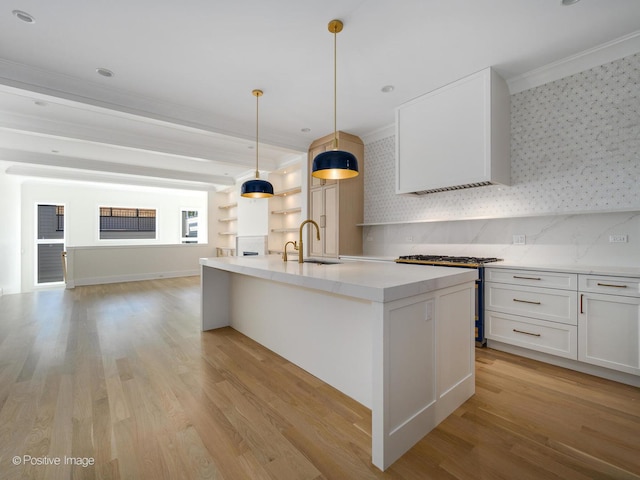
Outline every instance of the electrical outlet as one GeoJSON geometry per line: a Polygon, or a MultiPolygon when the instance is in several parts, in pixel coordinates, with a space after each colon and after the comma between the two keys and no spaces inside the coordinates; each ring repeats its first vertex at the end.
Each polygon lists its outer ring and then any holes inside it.
{"type": "Polygon", "coordinates": [[[609,236],[609,242],[612,243],[627,243],[629,237],[625,234],[615,234],[609,236]]]}
{"type": "Polygon", "coordinates": [[[413,236],[410,235],[406,237],[406,241],[410,243],[414,242],[413,241],[413,236]]]}
{"type": "Polygon", "coordinates": [[[516,245],[525,245],[526,243],[526,236],[524,235],[513,235],[513,244],[516,245]]]}

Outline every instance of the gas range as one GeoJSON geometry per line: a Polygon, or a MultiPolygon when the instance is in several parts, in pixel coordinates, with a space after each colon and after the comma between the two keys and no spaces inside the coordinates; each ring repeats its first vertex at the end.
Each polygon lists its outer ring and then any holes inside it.
{"type": "Polygon", "coordinates": [[[472,268],[478,268],[487,263],[502,261],[502,259],[491,257],[448,256],[443,255],[408,255],[402,256],[395,260],[396,263],[405,263],[426,265],[447,266],[454,266],[472,268]]]}

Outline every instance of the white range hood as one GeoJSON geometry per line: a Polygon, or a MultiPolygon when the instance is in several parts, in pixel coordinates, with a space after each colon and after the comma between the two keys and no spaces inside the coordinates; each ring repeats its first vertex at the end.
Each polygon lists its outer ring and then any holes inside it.
{"type": "Polygon", "coordinates": [[[510,185],[510,97],[507,85],[490,67],[481,71],[407,102],[396,109],[396,194],[422,194],[495,184],[510,185]]]}

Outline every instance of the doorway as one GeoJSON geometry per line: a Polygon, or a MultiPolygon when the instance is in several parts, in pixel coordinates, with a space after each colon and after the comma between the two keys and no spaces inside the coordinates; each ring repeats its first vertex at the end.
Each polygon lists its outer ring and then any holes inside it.
{"type": "Polygon", "coordinates": [[[64,205],[37,204],[37,224],[36,253],[36,285],[40,285],[64,282],[64,259],[63,255],[65,243],[65,219],[64,215],[65,211],[64,205]]]}

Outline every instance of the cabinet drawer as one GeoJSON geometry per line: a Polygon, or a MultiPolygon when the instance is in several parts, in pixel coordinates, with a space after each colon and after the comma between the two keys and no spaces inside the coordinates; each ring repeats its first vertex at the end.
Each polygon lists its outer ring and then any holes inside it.
{"type": "Polygon", "coordinates": [[[579,291],[608,294],[636,297],[640,297],[640,278],[609,276],[587,275],[579,275],[579,291]]]}
{"type": "Polygon", "coordinates": [[[558,290],[521,286],[513,286],[496,283],[485,283],[485,309],[488,310],[532,317],[539,319],[574,325],[577,325],[577,291],[558,290]]]}
{"type": "Polygon", "coordinates": [[[486,338],[546,353],[576,360],[577,356],[577,327],[548,321],[532,319],[494,312],[487,312],[485,320],[486,324],[486,338]]]}
{"type": "Polygon", "coordinates": [[[485,280],[488,282],[495,282],[519,285],[552,288],[557,288],[571,290],[577,290],[577,275],[568,273],[548,272],[529,270],[515,270],[487,267],[485,270],[485,280]]]}

